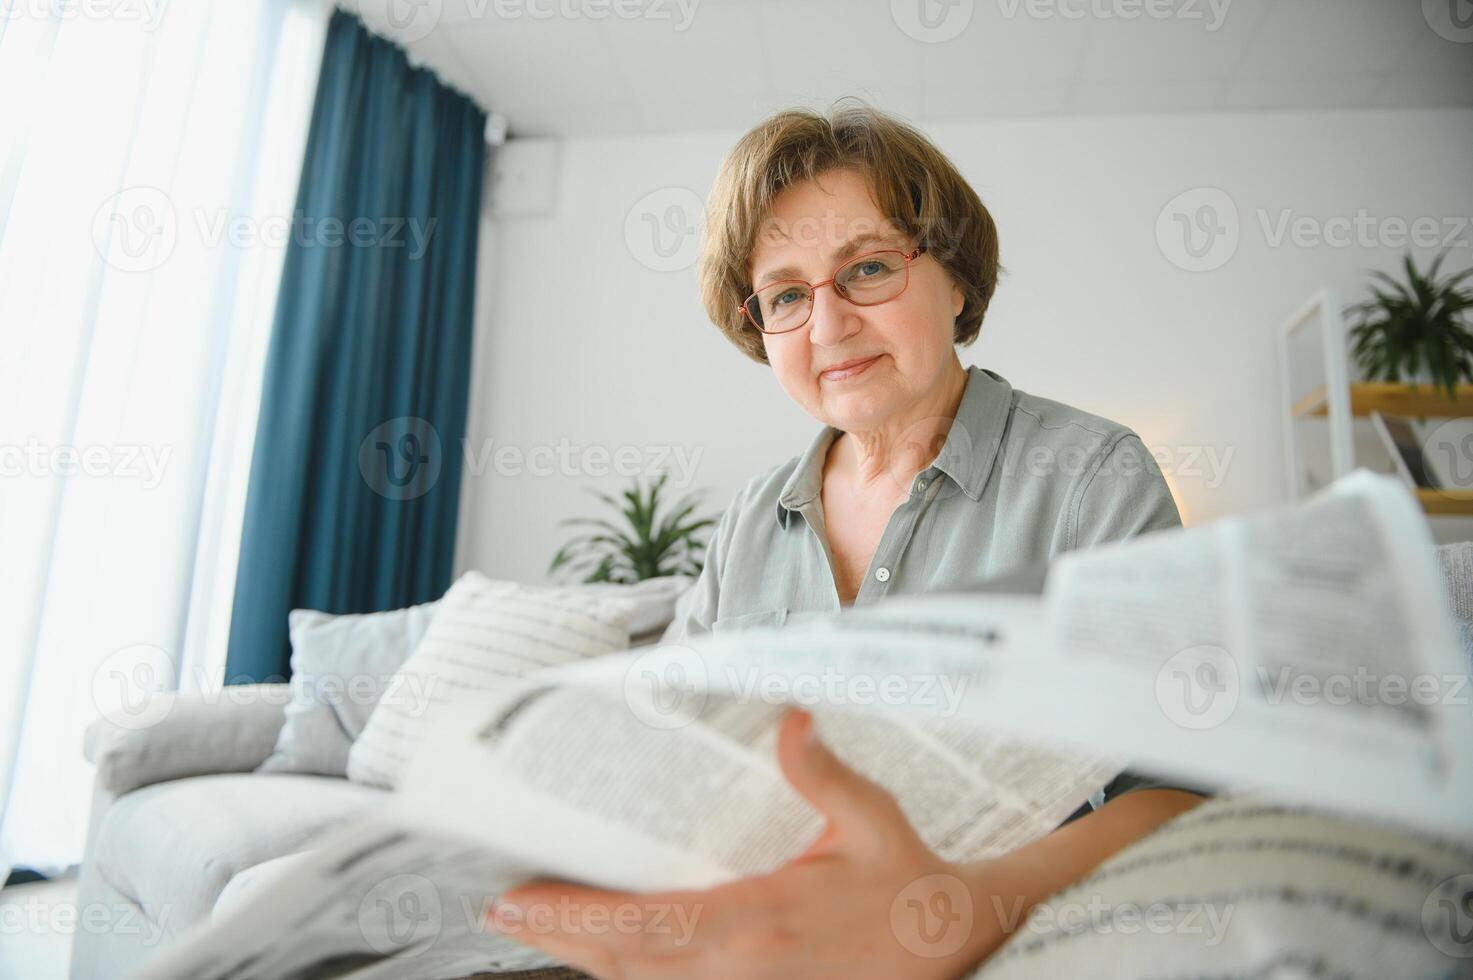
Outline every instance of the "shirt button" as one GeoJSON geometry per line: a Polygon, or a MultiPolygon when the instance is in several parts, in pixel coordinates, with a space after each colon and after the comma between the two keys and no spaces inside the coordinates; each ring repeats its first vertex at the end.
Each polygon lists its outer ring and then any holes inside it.
{"type": "Polygon", "coordinates": [[[888,568],[885,567],[881,567],[876,570],[875,577],[880,582],[887,582],[890,577],[890,572],[888,568]]]}
{"type": "Polygon", "coordinates": [[[928,484],[928,480],[922,479],[917,481],[916,487],[917,491],[924,491],[928,484]]]}

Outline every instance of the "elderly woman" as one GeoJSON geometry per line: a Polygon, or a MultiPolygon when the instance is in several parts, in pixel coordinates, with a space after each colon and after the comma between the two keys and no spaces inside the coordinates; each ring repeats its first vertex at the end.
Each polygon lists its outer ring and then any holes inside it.
{"type": "MultiPolygon", "coordinates": [[[[744,136],[724,162],[709,202],[707,239],[699,275],[711,320],[748,356],[771,367],[777,383],[823,426],[805,453],[754,477],[737,493],[719,522],[689,604],[664,637],[667,643],[698,631],[746,628],[873,602],[886,595],[942,590],[1046,561],[1062,552],[1180,524],[1162,476],[1136,434],[1116,423],[1016,389],[997,373],[960,364],[956,348],[974,341],[997,284],[998,248],[995,225],[977,195],[945,156],[916,130],[863,105],[820,114],[780,112],[744,136]]],[[[598,977],[951,977],[963,975],[1003,942],[1031,907],[1200,799],[1195,794],[1125,775],[1052,834],[1004,856],[967,865],[945,863],[921,842],[890,795],[847,768],[813,736],[810,716],[792,711],[779,737],[779,761],[792,786],[827,818],[828,830],[804,856],[771,874],[704,892],[638,897],[642,909],[662,901],[687,906],[698,922],[692,939],[677,946],[657,930],[537,934],[525,937],[554,955],[598,977]],[[932,943],[921,956],[890,925],[895,896],[921,879],[948,882],[969,892],[975,918],[955,943],[932,943]]],[[[617,908],[629,897],[543,881],[504,895],[502,905],[573,902],[617,908]]]]}

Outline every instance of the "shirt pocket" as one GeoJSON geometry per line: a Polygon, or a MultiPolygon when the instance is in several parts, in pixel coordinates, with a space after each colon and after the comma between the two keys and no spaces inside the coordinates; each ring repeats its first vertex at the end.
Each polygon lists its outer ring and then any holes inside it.
{"type": "Polygon", "coordinates": [[[716,618],[711,625],[713,634],[752,628],[781,626],[786,620],[788,611],[787,607],[782,607],[716,618]]]}

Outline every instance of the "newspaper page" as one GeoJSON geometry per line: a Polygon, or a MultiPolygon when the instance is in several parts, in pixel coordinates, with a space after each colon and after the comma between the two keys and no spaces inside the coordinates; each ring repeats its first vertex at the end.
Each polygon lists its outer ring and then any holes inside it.
{"type": "MultiPolygon", "coordinates": [[[[1473,836],[1473,697],[1436,570],[1430,531],[1414,500],[1396,481],[1362,471],[1352,474],[1301,505],[1222,519],[1204,527],[1160,532],[1063,556],[1050,569],[1043,602],[1029,617],[1025,598],[949,593],[899,598],[839,616],[722,636],[699,636],[668,648],[565,668],[564,672],[615,684],[620,671],[700,679],[714,695],[795,684],[802,674],[823,668],[885,677],[922,662],[955,697],[944,713],[964,725],[1073,751],[1106,751],[1136,767],[1195,786],[1259,790],[1291,802],[1316,803],[1434,831],[1473,836]],[[1011,643],[987,644],[998,631],[1011,636],[1011,643]]],[[[892,706],[891,715],[937,716],[937,707],[914,699],[892,706]]]]}
{"type": "MultiPolygon", "coordinates": [[[[820,815],[788,785],[776,762],[777,733],[787,702],[692,696],[676,713],[657,701],[670,690],[633,685],[612,689],[582,683],[540,687],[531,681],[517,700],[439,751],[459,755],[453,766],[416,767],[406,793],[415,800],[432,801],[450,790],[437,774],[472,766],[498,788],[475,819],[497,827],[497,846],[550,874],[623,890],[700,888],[775,869],[803,852],[823,830],[820,815]]],[[[1053,830],[1120,771],[1120,763],[1093,755],[1064,755],[941,719],[894,717],[885,712],[814,709],[817,733],[842,760],[892,793],[923,840],[948,859],[972,859],[1016,848],[1053,830]]],[[[453,831],[459,824],[427,809],[423,817],[453,831]]]]}
{"type": "Polygon", "coordinates": [[[484,922],[494,896],[530,874],[484,846],[406,819],[392,804],[386,811],[321,836],[311,849],[289,858],[277,874],[191,932],[135,974],[137,980],[298,980],[350,976],[358,980],[462,977],[481,972],[507,972],[555,964],[552,959],[501,934],[484,922]]]}
{"type": "Polygon", "coordinates": [[[1207,774],[1226,785],[1255,787],[1300,802],[1315,802],[1465,835],[1473,831],[1473,726],[1468,671],[1460,656],[1426,521],[1410,494],[1398,482],[1363,471],[1351,474],[1301,506],[1224,519],[1207,526],[1071,555],[1052,570],[1048,593],[1058,674],[1073,679],[1067,696],[1070,724],[1098,729],[1112,715],[1110,747],[1185,776],[1207,774]],[[1090,696],[1087,686],[1102,691],[1112,704],[1090,696]]]}
{"type": "Polygon", "coordinates": [[[485,903],[509,883],[546,874],[629,891],[704,887],[776,867],[805,850],[821,831],[820,818],[784,781],[774,759],[776,727],[787,704],[812,709],[821,736],[845,762],[892,791],[925,842],[950,859],[967,859],[1017,847],[1051,830],[1122,768],[1122,760],[1195,783],[1241,788],[1467,837],[1473,835],[1473,715],[1424,520],[1400,485],[1369,474],[1353,474],[1302,506],[1225,519],[1201,528],[1159,533],[1067,556],[1054,564],[1044,598],[956,593],[909,597],[781,626],[701,637],[537,672],[446,712],[419,748],[392,809],[308,852],[299,871],[158,961],[143,977],[453,976],[546,962],[481,925],[485,903]],[[387,948],[373,910],[406,942],[387,948]],[[416,936],[415,923],[430,923],[431,940],[416,936]]]}
{"type": "MultiPolygon", "coordinates": [[[[631,891],[706,886],[775,868],[805,850],[822,830],[821,817],[787,785],[776,763],[776,732],[792,693],[769,689],[745,699],[694,696],[690,686],[654,683],[636,670],[627,685],[548,684],[544,678],[513,680],[473,701],[450,705],[429,725],[391,805],[362,822],[324,836],[272,881],[263,882],[219,918],[149,964],[138,980],[351,976],[356,978],[445,977],[529,968],[553,962],[483,924],[491,899],[510,884],[533,877],[556,876],[631,891]]],[[[820,735],[842,759],[893,792],[924,840],[945,857],[968,859],[1014,848],[1052,830],[1120,770],[1118,763],[1093,756],[1066,756],[957,724],[945,716],[958,700],[927,663],[916,661],[889,683],[870,684],[876,673],[813,675],[812,683],[829,685],[829,700],[863,705],[863,713],[815,708],[820,735]],[[889,717],[887,697],[923,706],[923,715],[889,717]]],[[[1016,613],[1036,630],[1039,599],[1016,613]]],[[[1002,634],[987,626],[988,643],[998,644],[1002,634]]]]}

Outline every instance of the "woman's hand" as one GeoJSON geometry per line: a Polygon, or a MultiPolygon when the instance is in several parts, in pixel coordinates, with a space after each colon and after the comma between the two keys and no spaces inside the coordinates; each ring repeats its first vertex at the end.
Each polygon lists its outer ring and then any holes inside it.
{"type": "Polygon", "coordinates": [[[501,896],[490,916],[496,928],[598,978],[902,977],[919,979],[961,977],[1003,943],[1048,896],[1083,877],[1109,856],[1200,801],[1197,795],[1174,790],[1146,789],[1130,792],[1032,843],[1000,857],[964,864],[948,863],[928,850],[887,791],[846,767],[814,736],[811,715],[793,710],[783,719],[777,753],[784,776],[827,820],[826,829],[805,853],[771,874],[744,879],[709,890],[638,894],[612,892],[551,881],[530,882],[501,896]]]}
{"type": "Polygon", "coordinates": [[[1002,933],[971,914],[973,904],[964,867],[947,863],[929,851],[911,827],[894,799],[882,788],[849,769],[815,737],[811,715],[793,710],[784,719],[778,739],[778,760],[787,780],[828,820],[826,830],[805,853],[774,872],[703,891],[625,894],[548,881],[530,882],[503,895],[492,911],[492,922],[500,930],[598,978],[721,977],[949,978],[961,975],[1003,939],[1002,933]],[[604,928],[566,928],[571,923],[597,923],[604,928]]]}

